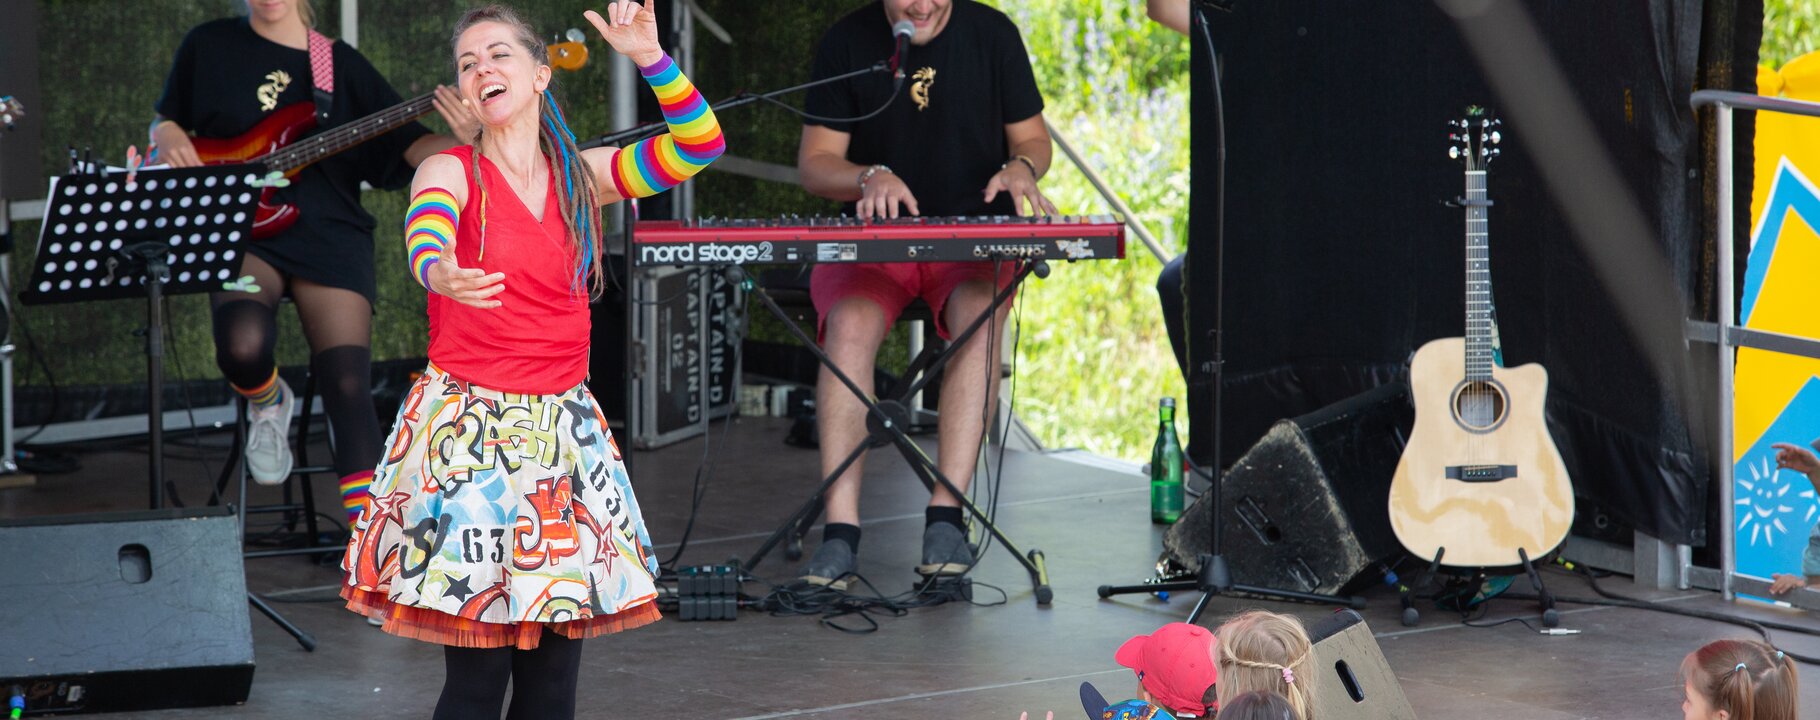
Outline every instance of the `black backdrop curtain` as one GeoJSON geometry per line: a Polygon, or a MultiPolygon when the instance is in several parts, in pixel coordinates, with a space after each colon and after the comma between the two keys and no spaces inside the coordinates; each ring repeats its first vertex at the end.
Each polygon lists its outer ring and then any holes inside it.
{"type": "MultiPolygon", "coordinates": [[[[1273,423],[1335,402],[1382,383],[1406,381],[1408,357],[1427,340],[1463,334],[1463,212],[1442,203],[1462,194],[1462,165],[1446,156],[1448,126],[1469,105],[1500,106],[1450,16],[1433,3],[1312,0],[1239,0],[1231,13],[1210,13],[1225,88],[1228,150],[1225,234],[1225,384],[1222,466],[1237,458],[1273,423]]],[[[1549,141],[1506,122],[1502,150],[1488,177],[1492,270],[1505,365],[1541,362],[1550,372],[1549,422],[1581,498],[1578,523],[1606,516],[1671,542],[1704,544],[1711,373],[1710,345],[1663,350],[1684,376],[1659,382],[1550,197],[1526,147],[1549,141]]],[[[1699,0],[1606,1],[1523,1],[1636,202],[1675,277],[1657,291],[1666,311],[1698,318],[1710,287],[1708,173],[1700,122],[1687,99],[1696,85],[1719,82],[1701,65],[1722,60],[1728,69],[1755,67],[1757,36],[1724,23],[1726,38],[1702,48],[1703,11],[1699,0]]],[[[1191,347],[1189,390],[1191,452],[1210,454],[1211,341],[1215,263],[1213,110],[1205,51],[1196,37],[1188,294],[1191,347]]],[[[1744,153],[1739,181],[1748,208],[1749,154],[1744,153]]],[[[1730,1],[1705,13],[1737,11],[1730,1]]]]}

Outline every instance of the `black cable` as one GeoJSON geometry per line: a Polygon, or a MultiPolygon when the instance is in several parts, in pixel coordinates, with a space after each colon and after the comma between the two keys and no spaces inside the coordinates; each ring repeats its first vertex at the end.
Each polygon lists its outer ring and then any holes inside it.
{"type": "MultiPolygon", "coordinates": [[[[1770,629],[1809,635],[1820,635],[1820,629],[1767,620],[1753,620],[1723,613],[1675,607],[1612,593],[1602,587],[1591,573],[1577,570],[1564,570],[1584,578],[1600,598],[1585,598],[1557,595],[1551,595],[1555,603],[1626,608],[1651,611],[1735,625],[1756,631],[1765,643],[1802,663],[1820,666],[1820,658],[1803,655],[1775,646],[1770,629]]],[[[1506,592],[1496,596],[1516,600],[1539,601],[1539,596],[1529,593],[1506,592]]]]}
{"type": "Polygon", "coordinates": [[[785,109],[805,119],[820,123],[856,123],[876,117],[891,106],[902,89],[903,77],[902,72],[894,74],[893,88],[886,101],[877,108],[863,115],[846,118],[838,118],[815,115],[768,96],[743,93],[736,95],[728,101],[750,97],[785,109]]]}
{"type": "Polygon", "coordinates": [[[911,610],[960,601],[980,608],[1007,604],[1008,596],[1002,588],[982,582],[959,580],[953,577],[925,577],[905,593],[885,597],[868,579],[854,571],[834,579],[847,579],[863,586],[870,594],[845,591],[798,582],[783,586],[770,584],[770,591],[748,604],[780,617],[799,616],[816,616],[819,623],[831,629],[852,634],[866,634],[880,629],[875,615],[902,617],[911,610]],[[971,598],[970,587],[983,587],[998,593],[998,600],[983,602],[971,598]],[[840,621],[855,616],[865,625],[859,628],[840,621]]]}
{"type": "MultiPolygon", "coordinates": [[[[713,451],[713,438],[711,432],[711,412],[704,411],[702,420],[703,450],[694,478],[690,513],[679,543],[669,559],[659,563],[660,575],[667,571],[674,574],[676,563],[688,546],[706,491],[707,480],[711,475],[710,458],[720,454],[713,451]]],[[[737,373],[742,358],[743,343],[736,342],[731,367],[737,373]]],[[[738,322],[742,329],[745,324],[745,307],[741,304],[736,311],[730,302],[729,307],[731,312],[737,312],[738,322]]],[[[722,433],[720,450],[725,450],[726,438],[732,434],[730,428],[722,433]]],[[[736,338],[743,335],[736,332],[729,335],[736,338]]],[[[703,283],[709,282],[704,273],[703,283]]],[[[702,332],[711,332],[707,327],[702,332]]],[[[704,397],[708,390],[704,387],[704,397]]]]}

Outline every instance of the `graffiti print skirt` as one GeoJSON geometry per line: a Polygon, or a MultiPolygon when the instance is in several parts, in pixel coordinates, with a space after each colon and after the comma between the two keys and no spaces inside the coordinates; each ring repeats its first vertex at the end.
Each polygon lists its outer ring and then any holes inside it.
{"type": "Polygon", "coordinates": [[[536,647],[545,627],[567,638],[583,638],[637,627],[658,620],[653,579],[657,564],[617,446],[592,395],[581,385],[559,395],[500,393],[460,381],[431,365],[410,391],[394,424],[386,456],[372,478],[370,503],[353,528],[343,568],[349,574],[342,594],[351,610],[384,620],[383,630],[399,636],[462,647],[536,647]]]}

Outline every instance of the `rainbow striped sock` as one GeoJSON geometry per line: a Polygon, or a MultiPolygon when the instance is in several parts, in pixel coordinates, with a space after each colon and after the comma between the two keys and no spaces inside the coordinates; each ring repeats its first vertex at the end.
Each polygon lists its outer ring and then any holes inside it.
{"type": "Polygon", "coordinates": [[[341,478],[339,483],[343,506],[348,514],[350,527],[358,521],[370,498],[369,487],[373,477],[373,471],[368,470],[354,473],[341,478]]]}
{"type": "Polygon", "coordinates": [[[641,68],[641,73],[656,94],[670,133],[644,140],[622,150],[615,156],[611,175],[616,189],[623,198],[648,197],[680,184],[699,172],[724,152],[725,144],[722,131],[711,108],[670,57],[666,54],[661,60],[648,67],[641,68]]]}
{"type": "Polygon", "coordinates": [[[246,389],[230,383],[235,391],[247,398],[251,406],[256,409],[266,409],[274,406],[282,401],[282,389],[276,367],[274,368],[271,377],[264,383],[253,389],[246,389]]]}

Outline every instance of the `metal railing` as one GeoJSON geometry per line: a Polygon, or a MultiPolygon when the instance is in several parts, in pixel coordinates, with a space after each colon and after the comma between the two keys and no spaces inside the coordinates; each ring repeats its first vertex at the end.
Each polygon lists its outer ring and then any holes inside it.
{"type": "MultiPolygon", "coordinates": [[[[1715,342],[1718,353],[1718,436],[1716,446],[1720,503],[1720,564],[1716,585],[1727,601],[1735,599],[1738,591],[1768,597],[1768,579],[1736,573],[1735,525],[1734,396],[1735,348],[1747,348],[1820,359],[1820,340],[1748,329],[1735,324],[1733,235],[1735,231],[1733,110],[1740,109],[1763,111],[1820,118],[1820,103],[1766,97],[1736,91],[1702,90],[1692,94],[1692,103],[1695,108],[1713,106],[1716,112],[1717,172],[1716,305],[1718,322],[1689,321],[1689,339],[1715,342]]],[[[1820,593],[1793,593],[1800,597],[1783,598],[1798,606],[1820,610],[1820,593]]],[[[1699,568],[1689,568],[1689,575],[1695,575],[1699,568]]]]}

